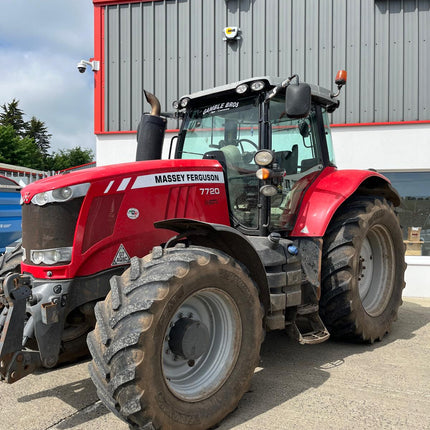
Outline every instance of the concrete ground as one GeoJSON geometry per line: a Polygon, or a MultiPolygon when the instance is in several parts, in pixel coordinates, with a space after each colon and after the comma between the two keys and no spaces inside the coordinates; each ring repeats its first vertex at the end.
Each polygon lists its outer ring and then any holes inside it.
{"type": "MultiPolygon", "coordinates": [[[[270,333],[263,345],[261,363],[254,377],[251,391],[245,394],[237,409],[220,424],[218,430],[237,429],[268,430],[293,429],[297,430],[354,429],[430,429],[430,299],[406,299],[391,333],[381,342],[370,345],[347,344],[329,341],[320,345],[302,346],[289,339],[282,333],[270,333]]],[[[17,430],[82,429],[124,430],[129,427],[106,410],[99,401],[87,372],[87,361],[30,376],[12,385],[0,385],[0,429],[17,430]]]]}

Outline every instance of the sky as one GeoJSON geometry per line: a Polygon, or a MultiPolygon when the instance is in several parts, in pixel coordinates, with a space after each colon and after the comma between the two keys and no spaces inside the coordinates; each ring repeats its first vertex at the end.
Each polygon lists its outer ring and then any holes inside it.
{"type": "Polygon", "coordinates": [[[84,149],[91,149],[95,152],[95,143],[93,113],[94,77],[89,67],[83,75],[77,71],[77,63],[82,59],[87,60],[93,56],[94,50],[93,32],[94,28],[92,0],[0,0],[1,9],[0,20],[0,105],[11,102],[14,98],[19,100],[19,107],[27,115],[23,118],[28,121],[33,116],[45,123],[51,136],[51,151],[66,150],[79,146],[84,149]]]}

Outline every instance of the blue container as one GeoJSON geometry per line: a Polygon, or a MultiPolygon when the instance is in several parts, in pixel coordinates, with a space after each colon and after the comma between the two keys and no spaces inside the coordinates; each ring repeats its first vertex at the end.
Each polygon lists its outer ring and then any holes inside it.
{"type": "Polygon", "coordinates": [[[10,179],[0,175],[0,253],[5,252],[5,248],[17,240],[21,238],[22,233],[21,220],[20,191],[21,187],[14,181],[10,179]]]}

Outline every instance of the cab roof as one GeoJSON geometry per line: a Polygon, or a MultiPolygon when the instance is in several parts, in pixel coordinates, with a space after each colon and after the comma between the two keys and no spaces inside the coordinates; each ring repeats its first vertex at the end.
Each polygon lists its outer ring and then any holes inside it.
{"type": "MultiPolygon", "coordinates": [[[[247,84],[249,85],[253,82],[258,81],[262,81],[265,83],[265,87],[263,91],[267,91],[282,83],[286,79],[284,78],[269,76],[261,76],[259,77],[255,77],[231,83],[200,91],[181,97],[181,99],[188,98],[193,102],[192,105],[199,104],[203,101],[203,98],[217,98],[225,95],[229,93],[234,92],[237,87],[242,84],[247,84]]],[[[331,91],[323,87],[312,84],[310,83],[312,98],[315,103],[325,106],[329,112],[333,112],[339,105],[339,100],[333,97],[331,91]]],[[[246,93],[249,95],[250,91],[246,93]]]]}

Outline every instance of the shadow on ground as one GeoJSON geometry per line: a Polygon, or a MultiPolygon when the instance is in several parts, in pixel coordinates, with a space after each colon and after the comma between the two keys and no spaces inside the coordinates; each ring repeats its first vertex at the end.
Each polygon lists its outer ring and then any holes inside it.
{"type": "MultiPolygon", "coordinates": [[[[66,429],[78,426],[80,427],[86,423],[104,414],[109,412],[98,400],[95,388],[89,377],[84,379],[70,383],[58,386],[52,389],[45,390],[18,398],[18,402],[30,402],[35,399],[56,397],[73,408],[77,411],[54,426],[57,429],[66,429]]],[[[44,378],[49,371],[41,371],[39,377],[44,378]]],[[[59,369],[66,369],[74,365],[62,366],[59,369]]]]}
{"type": "MultiPolygon", "coordinates": [[[[293,398],[301,393],[324,384],[330,376],[328,369],[335,367],[342,366],[348,356],[365,353],[399,340],[405,340],[413,338],[417,330],[430,323],[430,309],[411,302],[406,302],[399,311],[399,320],[394,324],[392,332],[381,341],[371,345],[362,344],[344,343],[329,341],[322,344],[310,346],[303,346],[288,338],[284,332],[274,332],[268,333],[262,347],[260,369],[254,376],[251,391],[245,394],[237,409],[218,426],[218,430],[225,430],[241,424],[293,398]]],[[[54,426],[57,429],[82,428],[91,429],[91,421],[102,415],[109,413],[98,400],[95,388],[89,378],[19,398],[18,402],[30,402],[35,399],[46,397],[57,397],[78,411],[54,426]]]]}
{"type": "Polygon", "coordinates": [[[226,430],[244,423],[249,420],[272,409],[306,391],[324,384],[330,376],[328,371],[330,368],[342,366],[346,358],[353,355],[366,353],[381,348],[393,342],[414,338],[416,331],[430,323],[430,309],[411,302],[405,302],[399,312],[399,318],[394,324],[391,332],[382,341],[371,344],[348,343],[329,340],[324,343],[316,345],[301,345],[289,338],[282,332],[274,332],[268,333],[262,347],[260,365],[262,369],[254,375],[251,391],[245,394],[236,410],[217,426],[217,430],[226,430]]]}

